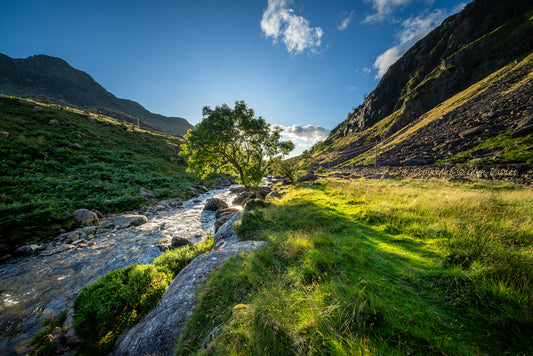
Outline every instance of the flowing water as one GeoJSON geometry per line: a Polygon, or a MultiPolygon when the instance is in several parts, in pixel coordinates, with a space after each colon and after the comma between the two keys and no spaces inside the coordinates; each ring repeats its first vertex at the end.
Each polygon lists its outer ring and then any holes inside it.
{"type": "Polygon", "coordinates": [[[208,198],[215,197],[223,199],[230,205],[232,197],[227,189],[215,189],[183,203],[182,207],[161,206],[150,214],[146,214],[149,220],[141,226],[115,230],[106,229],[96,234],[94,238],[71,245],[65,250],[46,251],[34,256],[13,260],[0,266],[0,355],[13,355],[24,353],[32,337],[40,328],[44,319],[55,315],[65,308],[70,307],[75,297],[82,287],[111,271],[131,265],[151,263],[161,252],[157,245],[168,243],[173,235],[185,238],[196,243],[214,231],[215,212],[203,211],[203,207],[208,198]]]}

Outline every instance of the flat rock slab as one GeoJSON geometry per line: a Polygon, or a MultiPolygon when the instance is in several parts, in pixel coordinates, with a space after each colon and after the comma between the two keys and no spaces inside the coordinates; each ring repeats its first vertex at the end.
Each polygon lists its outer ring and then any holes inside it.
{"type": "Polygon", "coordinates": [[[122,227],[120,228],[125,228],[134,225],[134,226],[138,226],[143,224],[147,221],[147,217],[143,215],[132,214],[130,215],[123,215],[116,217],[113,221],[113,225],[118,226],[122,227]]]}
{"type": "Polygon", "coordinates": [[[179,336],[184,325],[192,313],[196,296],[196,289],[205,282],[209,273],[215,268],[225,262],[232,256],[242,252],[249,252],[266,246],[266,241],[242,241],[218,251],[204,254],[195,259],[179,273],[169,287],[158,306],[134,327],[124,332],[117,342],[113,355],[136,355],[140,356],[151,355],[172,355],[175,343],[179,336]]]}

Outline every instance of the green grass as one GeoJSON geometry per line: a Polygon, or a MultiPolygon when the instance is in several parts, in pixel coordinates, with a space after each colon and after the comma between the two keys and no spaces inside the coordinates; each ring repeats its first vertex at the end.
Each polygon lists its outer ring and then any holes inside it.
{"type": "Polygon", "coordinates": [[[199,180],[185,172],[186,166],[170,163],[170,157],[178,155],[167,146],[180,144],[182,139],[166,134],[145,131],[104,116],[84,113],[73,109],[42,105],[43,110],[35,111],[30,107],[20,105],[17,98],[0,98],[0,130],[10,133],[8,138],[0,137],[0,153],[3,158],[0,162],[0,251],[4,252],[20,244],[43,240],[58,233],[60,228],[70,228],[72,212],[80,208],[96,209],[104,213],[136,209],[149,202],[138,193],[141,186],[154,191],[157,199],[184,196],[186,191],[199,180]],[[50,119],[59,120],[60,126],[48,125],[50,119]],[[112,200],[110,205],[103,205],[106,199],[112,200]],[[74,148],[71,144],[79,144],[81,149],[74,148]]]}
{"type": "Polygon", "coordinates": [[[525,149],[533,144],[533,134],[514,138],[511,137],[512,130],[508,130],[496,136],[488,137],[484,137],[485,139],[482,143],[469,150],[464,151],[437,162],[437,163],[452,162],[459,162],[469,164],[486,164],[509,163],[520,163],[533,164],[533,150],[526,151],[525,149]],[[504,152],[495,158],[489,158],[478,160],[471,162],[472,158],[468,154],[479,149],[488,148],[492,148],[493,147],[499,147],[503,148],[504,152]]]}
{"type": "Polygon", "coordinates": [[[298,186],[286,192],[283,199],[245,213],[238,229],[243,238],[269,241],[268,247],[253,254],[237,256],[212,275],[198,293],[197,306],[177,345],[176,354],[277,355],[281,354],[346,355],[369,354],[435,354],[458,355],[493,354],[533,354],[533,295],[532,291],[533,261],[533,194],[531,189],[500,183],[479,182],[459,184],[442,181],[362,181],[322,181],[298,186]],[[222,328],[206,349],[200,351],[200,345],[209,332],[219,324],[222,328]]]}

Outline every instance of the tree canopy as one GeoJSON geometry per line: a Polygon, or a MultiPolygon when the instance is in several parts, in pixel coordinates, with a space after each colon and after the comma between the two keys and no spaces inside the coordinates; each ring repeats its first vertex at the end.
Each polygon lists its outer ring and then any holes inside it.
{"type": "Polygon", "coordinates": [[[204,118],[193,130],[189,130],[185,136],[187,143],[182,145],[182,155],[189,155],[188,170],[204,178],[212,172],[233,173],[237,174],[241,184],[250,187],[257,186],[268,171],[275,159],[287,154],[295,147],[291,141],[281,141],[281,129],[273,127],[260,117],[256,118],[253,109],[248,108],[243,101],[237,101],[233,110],[225,104],[218,106],[213,110],[207,106],[202,109],[204,118]]]}

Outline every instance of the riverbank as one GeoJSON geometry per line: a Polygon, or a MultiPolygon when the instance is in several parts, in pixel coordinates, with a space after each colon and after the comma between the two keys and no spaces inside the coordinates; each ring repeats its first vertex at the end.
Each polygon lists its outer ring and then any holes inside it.
{"type": "Polygon", "coordinates": [[[11,259],[0,265],[0,282],[2,286],[0,297],[0,326],[3,332],[0,338],[0,353],[5,354],[15,353],[22,354],[34,335],[41,327],[42,321],[69,307],[82,287],[111,271],[131,265],[151,263],[171,243],[174,236],[197,242],[212,234],[216,213],[202,210],[208,198],[218,197],[230,204],[233,197],[227,188],[219,188],[199,195],[186,201],[176,200],[163,201],[146,209],[130,212],[146,217],[146,221],[143,225],[120,226],[112,223],[118,216],[109,217],[110,226],[98,229],[84,238],[78,235],[77,240],[70,243],[59,241],[53,242],[33,255],[11,259]]]}

